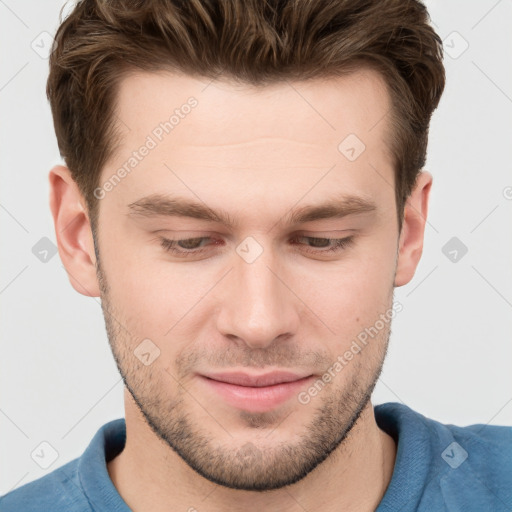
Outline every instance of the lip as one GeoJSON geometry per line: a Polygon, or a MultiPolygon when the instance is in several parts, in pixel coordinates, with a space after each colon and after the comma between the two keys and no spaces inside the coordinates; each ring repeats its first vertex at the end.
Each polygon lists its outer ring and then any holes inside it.
{"type": "Polygon", "coordinates": [[[203,374],[198,375],[200,381],[212,392],[234,407],[253,412],[264,412],[275,408],[284,403],[294,396],[313,379],[314,375],[302,375],[285,371],[275,371],[269,373],[257,375],[238,372],[203,374]]]}
{"type": "Polygon", "coordinates": [[[254,387],[260,387],[271,386],[277,384],[297,381],[307,376],[286,371],[274,371],[263,374],[253,375],[242,372],[232,372],[216,373],[202,374],[202,376],[214,380],[239,386],[254,387]]]}

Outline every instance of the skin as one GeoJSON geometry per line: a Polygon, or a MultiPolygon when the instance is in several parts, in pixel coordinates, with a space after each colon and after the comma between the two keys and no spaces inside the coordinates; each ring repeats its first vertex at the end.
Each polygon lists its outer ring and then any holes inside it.
{"type": "Polygon", "coordinates": [[[394,289],[411,281],[421,256],[432,176],[423,170],[407,203],[402,231],[398,232],[392,163],[387,147],[389,98],[382,78],[374,71],[362,69],[348,76],[292,84],[283,83],[258,89],[222,81],[209,82],[170,73],[128,75],[120,85],[117,107],[120,146],[102,171],[101,183],[111,177],[154,128],[192,95],[199,103],[128,175],[101,199],[96,240],[100,261],[96,260],[93,236],[85,203],[68,169],[59,165],[50,171],[50,199],[60,254],[73,287],[81,294],[101,297],[110,344],[124,380],[127,441],[123,452],[107,464],[110,477],[124,500],[134,511],[193,510],[223,511],[375,510],[392,477],[396,451],[395,441],[376,425],[370,396],[383,364],[390,335],[390,322],[307,404],[294,397],[269,411],[250,412],[229,404],[198,377],[197,372],[239,370],[255,374],[281,368],[321,377],[359,334],[391,309],[394,289]],[[152,193],[175,194],[228,213],[238,222],[233,228],[217,222],[181,217],[129,215],[128,205],[152,193]],[[290,211],[306,205],[316,205],[349,193],[375,202],[376,211],[292,225],[285,222],[290,211]],[[180,257],[164,251],[158,236],[179,239],[207,236],[200,255],[180,257]],[[324,253],[307,238],[291,243],[294,236],[339,239],[353,234],[354,243],[337,252],[324,253]],[[363,141],[367,149],[352,163],[338,149],[339,143],[352,132],[363,141]],[[242,259],[235,249],[250,235],[264,250],[252,264],[242,259]],[[144,365],[133,353],[144,338],[151,340],[161,353],[150,365],[144,365]]]}

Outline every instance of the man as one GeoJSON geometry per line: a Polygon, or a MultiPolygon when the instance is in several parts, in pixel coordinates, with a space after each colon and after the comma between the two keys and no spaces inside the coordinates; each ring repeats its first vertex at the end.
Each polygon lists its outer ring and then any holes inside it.
{"type": "Polygon", "coordinates": [[[74,288],[81,294],[101,297],[109,341],[125,386],[126,417],[101,427],[82,457],[2,497],[1,510],[268,511],[509,510],[512,506],[511,427],[443,425],[395,402],[372,407],[371,396],[385,359],[392,319],[402,308],[393,298],[393,289],[411,281],[421,256],[432,176],[424,170],[429,120],[440,99],[445,81],[440,39],[430,27],[425,7],[417,1],[261,1],[89,1],[79,2],[57,32],[47,88],[59,146],[67,165],[50,170],[51,204],[60,254],[74,288]]]}

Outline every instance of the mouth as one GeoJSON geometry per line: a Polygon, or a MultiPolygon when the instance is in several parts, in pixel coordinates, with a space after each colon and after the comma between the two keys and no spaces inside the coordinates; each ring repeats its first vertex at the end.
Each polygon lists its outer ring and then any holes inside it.
{"type": "Polygon", "coordinates": [[[236,408],[252,412],[263,412],[271,410],[297,396],[301,389],[305,387],[314,379],[314,375],[304,375],[283,371],[277,371],[269,373],[257,375],[240,372],[205,374],[198,375],[199,379],[216,398],[220,397],[223,401],[236,408]]]}

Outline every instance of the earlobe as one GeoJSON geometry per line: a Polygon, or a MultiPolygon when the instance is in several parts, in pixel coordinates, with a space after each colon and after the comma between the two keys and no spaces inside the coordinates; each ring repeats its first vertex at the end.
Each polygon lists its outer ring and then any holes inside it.
{"type": "Polygon", "coordinates": [[[66,270],[71,284],[76,291],[84,295],[93,297],[100,296],[100,292],[96,272],[96,261],[92,233],[89,218],[83,197],[80,192],[67,167],[58,165],[52,168],[49,174],[50,206],[53,218],[59,254],[66,270]]]}
{"type": "Polygon", "coordinates": [[[416,184],[407,201],[404,212],[404,219],[399,241],[398,259],[394,285],[396,287],[402,286],[408,283],[412,280],[421,257],[423,248],[424,234],[428,211],[428,204],[431,187],[433,179],[431,174],[426,171],[422,171],[416,180],[416,184]]]}

